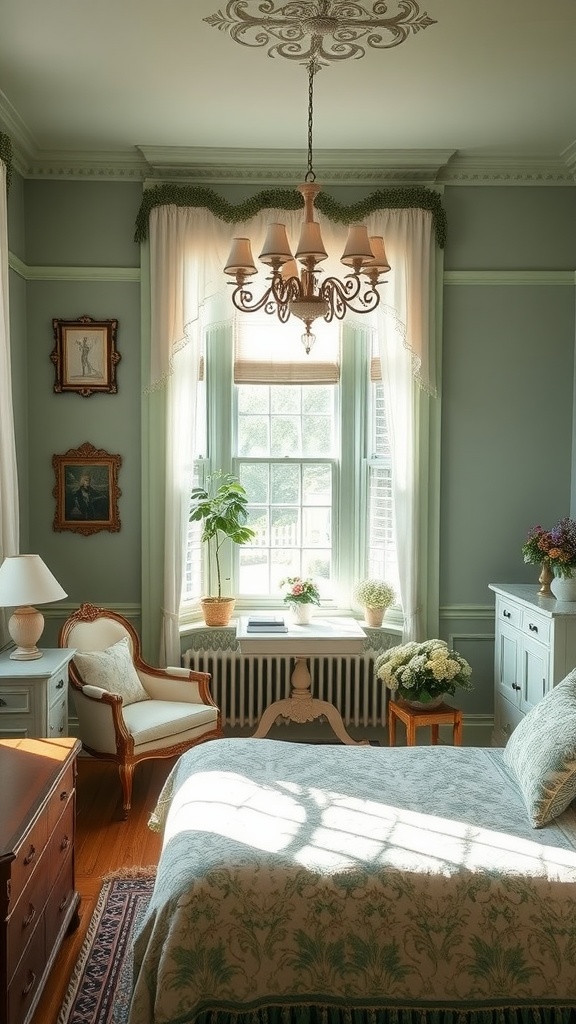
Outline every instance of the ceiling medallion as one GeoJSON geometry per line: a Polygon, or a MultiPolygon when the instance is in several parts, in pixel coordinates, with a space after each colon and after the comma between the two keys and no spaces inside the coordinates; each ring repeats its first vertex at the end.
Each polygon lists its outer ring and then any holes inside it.
{"type": "Polygon", "coordinates": [[[298,2],[294,0],[276,8],[272,0],[228,0],[224,14],[220,11],[202,20],[228,34],[237,42],[251,47],[265,47],[273,40],[279,40],[268,48],[268,55],[303,61],[314,59],[322,61],[334,61],[364,57],[366,45],[377,49],[392,48],[404,42],[409,35],[436,23],[426,12],[421,12],[416,0],[398,0],[398,14],[388,15],[388,2],[377,0],[370,11],[360,4],[349,0],[314,0],[298,2]],[[252,1],[257,13],[251,14],[247,8],[252,1]],[[365,45],[359,44],[361,38],[365,45]]]}

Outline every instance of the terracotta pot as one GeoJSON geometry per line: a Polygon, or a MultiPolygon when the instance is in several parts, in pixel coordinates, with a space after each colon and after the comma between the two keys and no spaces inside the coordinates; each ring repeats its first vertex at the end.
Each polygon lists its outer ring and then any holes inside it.
{"type": "Polygon", "coordinates": [[[201,603],[205,624],[208,626],[228,626],[235,606],[235,598],[227,598],[207,597],[201,599],[201,603]]]}

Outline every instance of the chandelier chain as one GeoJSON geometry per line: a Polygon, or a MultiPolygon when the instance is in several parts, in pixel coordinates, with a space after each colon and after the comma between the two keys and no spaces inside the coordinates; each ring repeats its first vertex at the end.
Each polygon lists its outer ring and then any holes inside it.
{"type": "Polygon", "coordinates": [[[308,71],[308,153],[307,172],[305,176],[305,181],[314,182],[316,178],[315,172],[313,170],[313,106],[314,76],[321,66],[313,59],[307,63],[308,71]]]}

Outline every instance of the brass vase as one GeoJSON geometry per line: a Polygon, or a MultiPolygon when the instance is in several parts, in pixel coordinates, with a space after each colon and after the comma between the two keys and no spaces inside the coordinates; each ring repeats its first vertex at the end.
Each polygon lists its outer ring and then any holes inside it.
{"type": "Polygon", "coordinates": [[[548,561],[544,560],[542,563],[541,570],[538,580],[541,585],[538,593],[545,596],[551,596],[552,594],[550,586],[552,579],[553,581],[554,576],[548,561]]]}

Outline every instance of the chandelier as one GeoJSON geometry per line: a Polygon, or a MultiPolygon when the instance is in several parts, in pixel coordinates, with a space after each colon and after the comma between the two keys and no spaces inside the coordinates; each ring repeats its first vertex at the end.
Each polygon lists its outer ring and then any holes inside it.
{"type": "Polygon", "coordinates": [[[351,224],[341,262],[352,271],[342,280],[331,275],[321,280],[319,264],[328,257],[321,235],[320,225],[314,218],[314,201],[321,189],[316,183],[312,163],[313,99],[314,76],[321,66],[315,58],[307,63],[309,82],[308,128],[308,167],[304,182],[297,187],[304,200],[304,219],[296,253],[292,255],[284,223],[273,223],[269,225],[262,250],[259,255],[260,261],[271,268],[271,273],[267,278],[268,286],[261,298],[254,298],[249,286],[249,278],[257,272],[252,255],[250,239],[243,237],[234,238],[224,272],[233,277],[235,286],[232,296],[233,305],[241,311],[250,313],[262,310],[269,314],[276,314],[283,324],[292,314],[304,322],[305,330],[301,339],[307,354],[316,340],[311,328],[316,319],[322,318],[329,323],[335,317],[342,320],[348,310],[358,313],[368,313],[378,306],[381,297],[376,287],[380,284],[380,274],[390,270],[382,236],[369,237],[365,224],[351,224]]]}
{"type": "Polygon", "coordinates": [[[308,164],[304,182],[297,187],[304,200],[304,217],[297,251],[292,255],[284,223],[270,223],[259,259],[271,269],[263,295],[254,298],[249,278],[257,272],[249,238],[234,238],[224,272],[232,278],[234,306],[242,312],[276,313],[282,323],[294,315],[306,325],[301,339],[308,354],[315,340],[311,328],[315,320],[322,318],[329,323],[335,318],[342,320],[348,311],[360,314],[372,312],[380,303],[380,275],[390,271],[382,236],[369,236],[363,224],[351,224],[341,261],[351,271],[342,279],[330,275],[322,279],[319,264],[328,258],[318,222],[314,218],[314,202],[321,189],[316,183],[312,157],[314,76],[327,61],[362,57],[366,52],[359,39],[376,48],[391,48],[405,41],[408,35],[436,23],[425,12],[421,13],[416,0],[399,0],[399,14],[390,15],[385,0],[376,0],[372,13],[353,0],[292,0],[276,9],[272,0],[259,0],[255,16],[247,10],[250,0],[228,0],[225,17],[221,11],[204,20],[213,26],[228,32],[236,42],[252,46],[266,46],[272,38],[278,41],[268,48],[268,55],[300,60],[308,70],[308,164]]]}
{"type": "Polygon", "coordinates": [[[250,0],[228,0],[225,16],[221,11],[203,20],[215,27],[228,32],[235,41],[250,46],[265,46],[275,39],[267,54],[300,61],[308,70],[308,164],[304,182],[297,187],[304,200],[304,217],[297,251],[292,255],[284,223],[270,223],[259,259],[272,271],[266,279],[267,286],[260,297],[254,297],[249,279],[257,272],[249,238],[234,238],[224,272],[232,278],[232,302],[239,311],[250,313],[263,310],[285,322],[293,315],[306,325],[302,340],[308,354],[316,338],[311,329],[315,320],[322,318],[329,323],[335,318],[342,320],[348,311],[360,314],[372,312],[380,303],[380,275],[390,271],[382,236],[369,236],[363,224],[351,224],[341,263],[351,271],[342,279],[332,276],[323,277],[319,264],[328,258],[318,222],[314,218],[314,202],[321,189],[316,183],[312,157],[314,76],[326,62],[361,57],[366,53],[359,39],[376,48],[390,48],[401,44],[408,36],[435,23],[425,12],[421,13],[416,0],[399,0],[399,14],[390,15],[385,0],[376,0],[372,12],[353,0],[292,0],[276,9],[272,0],[259,0],[255,16],[248,11],[250,0]]]}

